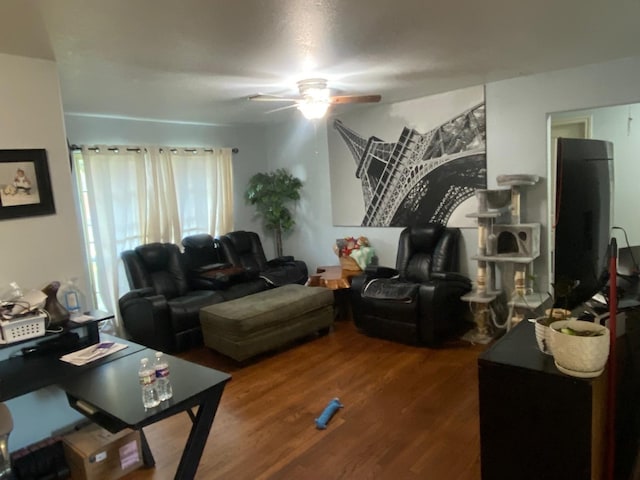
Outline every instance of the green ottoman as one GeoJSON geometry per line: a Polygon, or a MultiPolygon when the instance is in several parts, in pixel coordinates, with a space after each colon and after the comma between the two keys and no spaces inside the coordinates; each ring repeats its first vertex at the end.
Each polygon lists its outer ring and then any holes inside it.
{"type": "Polygon", "coordinates": [[[328,331],[334,320],[333,306],[334,300],[332,291],[322,287],[309,287],[297,284],[291,284],[257,293],[233,300],[205,307],[200,310],[200,321],[205,345],[238,361],[242,361],[261,353],[278,348],[296,339],[324,330],[328,331]]]}

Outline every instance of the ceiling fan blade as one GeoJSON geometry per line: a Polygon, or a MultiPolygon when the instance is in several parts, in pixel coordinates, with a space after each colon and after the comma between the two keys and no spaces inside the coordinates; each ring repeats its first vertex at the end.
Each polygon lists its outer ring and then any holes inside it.
{"type": "Polygon", "coordinates": [[[264,113],[268,114],[276,112],[281,111],[288,109],[297,107],[299,105],[296,103],[289,105],[282,107],[281,107],[267,111],[264,113]]]}
{"type": "Polygon", "coordinates": [[[330,104],[336,104],[359,103],[378,103],[381,99],[381,95],[345,95],[343,96],[331,96],[329,100],[330,104]]]}
{"type": "Polygon", "coordinates": [[[255,94],[257,95],[252,95],[248,97],[249,100],[256,101],[267,101],[267,102],[271,101],[278,102],[289,101],[294,102],[299,100],[299,98],[289,98],[281,97],[273,95],[261,94],[255,94]]]}

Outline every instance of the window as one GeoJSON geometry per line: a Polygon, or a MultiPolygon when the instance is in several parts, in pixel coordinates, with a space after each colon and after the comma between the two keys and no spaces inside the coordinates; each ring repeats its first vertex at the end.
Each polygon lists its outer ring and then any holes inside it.
{"type": "Polygon", "coordinates": [[[117,312],[117,299],[130,289],[120,261],[121,252],[149,242],[167,242],[179,244],[183,237],[191,234],[207,232],[215,236],[233,230],[233,199],[231,149],[190,149],[158,147],[85,147],[80,151],[75,151],[73,156],[78,198],[81,209],[86,254],[92,289],[91,296],[97,308],[117,312]]]}

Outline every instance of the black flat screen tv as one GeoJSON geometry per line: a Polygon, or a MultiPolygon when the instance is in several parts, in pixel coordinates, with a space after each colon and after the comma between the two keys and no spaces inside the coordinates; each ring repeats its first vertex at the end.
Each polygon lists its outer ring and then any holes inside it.
{"type": "Polygon", "coordinates": [[[585,139],[558,138],[556,148],[555,248],[554,259],[554,285],[569,282],[578,282],[566,298],[556,300],[556,306],[573,309],[590,298],[604,287],[607,281],[608,261],[608,247],[610,239],[613,186],[613,144],[608,141],[585,139]]]}

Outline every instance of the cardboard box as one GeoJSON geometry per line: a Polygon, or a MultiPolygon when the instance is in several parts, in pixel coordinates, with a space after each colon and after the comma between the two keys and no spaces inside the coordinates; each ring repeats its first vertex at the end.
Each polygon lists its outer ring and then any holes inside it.
{"type": "Polygon", "coordinates": [[[113,434],[93,424],[63,437],[65,455],[73,480],[115,480],[136,469],[142,465],[142,459],[140,437],[140,432],[128,429],[113,434]]]}

